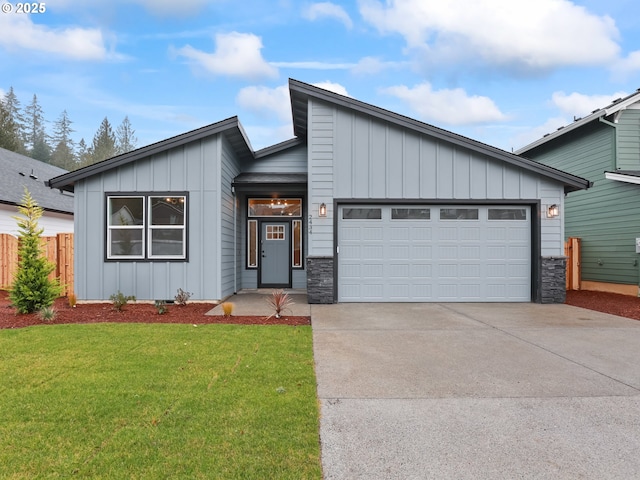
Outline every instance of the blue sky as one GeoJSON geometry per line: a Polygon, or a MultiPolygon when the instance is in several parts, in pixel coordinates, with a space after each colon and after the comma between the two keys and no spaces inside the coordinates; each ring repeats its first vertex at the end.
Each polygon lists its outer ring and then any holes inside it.
{"type": "Polygon", "coordinates": [[[52,0],[44,3],[44,13],[17,13],[18,2],[0,2],[9,13],[0,13],[0,95],[12,86],[23,106],[36,94],[48,120],[54,121],[66,108],[75,130],[74,139],[89,143],[105,115],[115,128],[128,114],[141,146],[237,115],[256,150],[293,137],[286,79],[291,78],[314,84],[507,150],[516,149],[640,87],[640,3],[635,0],[363,0],[327,2],[284,0],[94,0],[90,1],[52,0]]]}

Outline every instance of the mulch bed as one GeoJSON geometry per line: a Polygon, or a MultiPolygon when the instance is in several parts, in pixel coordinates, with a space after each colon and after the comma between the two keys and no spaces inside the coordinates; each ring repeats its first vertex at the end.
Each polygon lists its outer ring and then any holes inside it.
{"type": "Polygon", "coordinates": [[[640,298],[628,295],[624,295],[611,293],[588,291],[567,291],[566,300],[566,304],[629,318],[633,319],[640,320],[640,298]]]}
{"type": "MultiPolygon", "coordinates": [[[[17,328],[35,325],[52,324],[117,322],[122,323],[175,323],[201,325],[206,324],[276,325],[289,325],[293,326],[310,325],[310,316],[286,316],[279,319],[272,317],[268,319],[261,316],[208,316],[204,314],[214,308],[215,304],[189,302],[186,306],[170,305],[166,314],[159,315],[154,305],[143,303],[128,303],[121,312],[114,310],[110,303],[101,303],[79,304],[74,308],[70,307],[65,296],[55,301],[54,307],[57,312],[55,320],[46,323],[35,314],[18,315],[11,305],[6,291],[0,291],[0,328],[17,328]]],[[[585,291],[567,291],[566,304],[638,320],[640,320],[640,298],[631,296],[603,292],[585,291]]]]}
{"type": "Polygon", "coordinates": [[[0,328],[17,328],[35,325],[81,323],[79,324],[112,322],[123,323],[173,323],[198,325],[211,324],[268,325],[288,325],[293,326],[310,325],[310,316],[284,316],[278,319],[274,317],[268,318],[260,316],[208,316],[204,314],[214,308],[216,304],[190,302],[183,306],[177,305],[169,305],[167,313],[160,315],[153,304],[132,302],[127,304],[122,311],[115,311],[111,303],[95,303],[79,304],[74,308],[70,307],[66,297],[62,297],[56,300],[54,307],[57,313],[53,321],[45,322],[36,314],[17,314],[15,309],[10,305],[7,291],[0,291],[0,328]]]}

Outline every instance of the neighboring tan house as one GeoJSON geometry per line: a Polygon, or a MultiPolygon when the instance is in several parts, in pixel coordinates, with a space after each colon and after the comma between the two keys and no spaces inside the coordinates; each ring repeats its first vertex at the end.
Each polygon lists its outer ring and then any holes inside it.
{"type": "Polygon", "coordinates": [[[600,290],[637,295],[640,281],[639,249],[640,233],[640,93],[637,92],[589,114],[515,152],[522,156],[585,178],[593,182],[592,188],[569,195],[564,205],[565,237],[577,237],[581,239],[581,289],[600,290]]]}
{"type": "Polygon", "coordinates": [[[81,300],[105,300],[117,290],[144,300],[172,299],[179,287],[192,292],[195,300],[221,300],[245,288],[306,288],[310,303],[357,302],[563,302],[565,294],[564,217],[547,215],[558,206],[562,210],[566,194],[589,187],[587,180],[363,102],[297,81],[289,80],[295,138],[254,152],[236,116],[51,179],[50,186],[75,192],[75,292],[81,300]]]}
{"type": "Polygon", "coordinates": [[[73,193],[48,187],[44,183],[54,177],[64,174],[65,170],[29,157],[0,148],[0,233],[7,233],[18,237],[18,230],[16,220],[12,217],[18,215],[17,206],[22,203],[25,186],[44,212],[38,223],[39,227],[44,228],[43,236],[52,236],[58,233],[73,233],[74,228],[73,213],[73,193]]]}

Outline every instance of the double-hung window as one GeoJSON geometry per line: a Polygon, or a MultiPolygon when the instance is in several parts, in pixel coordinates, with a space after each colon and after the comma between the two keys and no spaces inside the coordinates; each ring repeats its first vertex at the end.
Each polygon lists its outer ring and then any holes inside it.
{"type": "Polygon", "coordinates": [[[187,260],[187,193],[136,193],[134,194],[107,194],[107,219],[106,258],[112,260],[187,260]]]}

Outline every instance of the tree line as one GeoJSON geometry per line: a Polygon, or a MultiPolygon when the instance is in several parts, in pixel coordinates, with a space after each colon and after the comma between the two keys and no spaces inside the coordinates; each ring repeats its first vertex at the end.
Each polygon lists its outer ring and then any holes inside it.
{"type": "Polygon", "coordinates": [[[89,146],[83,138],[76,144],[70,135],[74,132],[68,113],[65,109],[52,124],[52,130],[48,132],[46,126],[48,122],[35,94],[30,103],[22,107],[12,87],[0,100],[0,147],[57,166],[66,170],[74,170],[135,149],[138,141],[127,115],[114,131],[107,117],[103,119],[89,146]]]}

